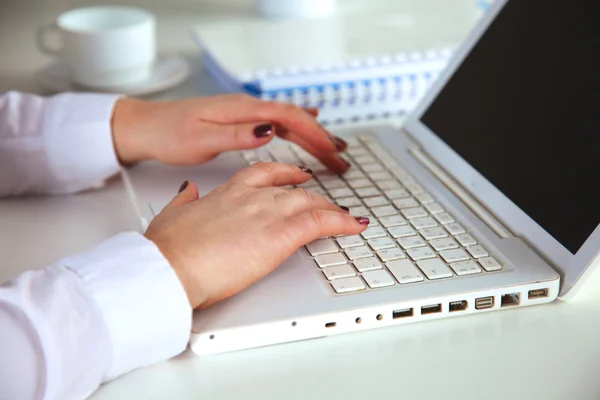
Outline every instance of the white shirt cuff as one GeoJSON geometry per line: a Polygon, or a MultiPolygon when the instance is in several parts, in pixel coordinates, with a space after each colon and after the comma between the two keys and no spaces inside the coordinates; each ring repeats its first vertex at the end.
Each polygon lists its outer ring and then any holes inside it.
{"type": "Polygon", "coordinates": [[[62,264],[79,276],[102,313],[112,341],[112,364],[104,380],[109,380],[134,369],[173,357],[185,350],[190,337],[192,313],[187,296],[177,276],[157,247],[139,233],[129,232],[114,236],[91,250],[65,259],[62,264]]]}
{"type": "Polygon", "coordinates": [[[121,96],[109,94],[79,94],[65,93],[53,97],[49,100],[43,126],[46,131],[44,137],[46,141],[45,146],[49,166],[54,176],[60,181],[65,182],[67,191],[74,191],[101,184],[104,180],[118,172],[120,167],[115,151],[112,135],[111,123],[114,105],[121,96]]]}

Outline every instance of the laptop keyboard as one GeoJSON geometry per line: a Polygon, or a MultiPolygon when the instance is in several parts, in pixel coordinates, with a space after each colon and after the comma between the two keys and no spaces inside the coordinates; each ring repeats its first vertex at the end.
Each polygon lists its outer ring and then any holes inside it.
{"type": "Polygon", "coordinates": [[[349,207],[351,215],[368,217],[370,221],[368,228],[359,235],[320,238],[305,246],[323,275],[336,293],[358,293],[362,291],[498,271],[503,267],[453,216],[383,149],[372,134],[346,138],[349,148],[342,154],[353,166],[344,175],[337,175],[328,170],[315,158],[297,146],[289,144],[268,146],[258,150],[245,151],[241,154],[248,164],[263,161],[275,161],[297,165],[304,165],[314,170],[313,178],[298,186],[323,196],[338,205],[349,207]]]}

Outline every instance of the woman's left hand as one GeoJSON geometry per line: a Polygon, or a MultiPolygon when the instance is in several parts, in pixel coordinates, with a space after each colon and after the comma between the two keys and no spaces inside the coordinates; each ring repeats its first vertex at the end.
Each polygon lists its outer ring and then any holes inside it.
{"type": "Polygon", "coordinates": [[[147,101],[125,98],[117,101],[113,114],[112,123],[113,136],[117,156],[122,163],[129,164],[150,159],[173,165],[186,165],[203,163],[214,158],[224,151],[257,148],[269,142],[276,135],[299,145],[333,171],[341,173],[348,169],[348,165],[337,153],[346,149],[346,142],[329,134],[316,120],[317,110],[311,108],[305,109],[290,104],[262,101],[246,95],[224,95],[220,96],[161,102],[147,101]]]}

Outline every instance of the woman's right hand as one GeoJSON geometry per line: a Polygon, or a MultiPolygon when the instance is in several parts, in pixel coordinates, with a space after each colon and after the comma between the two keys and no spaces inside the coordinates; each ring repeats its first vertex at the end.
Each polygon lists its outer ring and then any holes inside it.
{"type": "Polygon", "coordinates": [[[276,163],[258,163],[237,173],[225,184],[199,199],[197,187],[191,182],[157,215],[150,225],[145,236],[156,244],[173,268],[181,281],[193,308],[204,307],[238,293],[269,273],[289,257],[300,247],[322,236],[347,235],[357,234],[363,231],[369,223],[367,218],[355,218],[323,197],[302,189],[285,189],[280,186],[301,184],[311,178],[311,173],[306,168],[276,163]]]}

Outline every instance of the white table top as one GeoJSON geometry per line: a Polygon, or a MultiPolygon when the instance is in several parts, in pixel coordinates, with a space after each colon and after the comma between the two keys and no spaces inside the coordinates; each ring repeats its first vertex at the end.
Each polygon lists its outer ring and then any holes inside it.
{"type": "MultiPolygon", "coordinates": [[[[208,357],[197,357],[188,351],[178,357],[134,372],[103,386],[93,397],[97,399],[161,398],[180,399],[190,398],[225,399],[248,398],[273,399],[341,398],[454,399],[600,399],[600,382],[595,378],[600,366],[598,339],[600,331],[600,272],[596,271],[573,302],[567,303],[558,301],[547,305],[394,327],[208,357]]],[[[80,251],[119,231],[138,227],[135,216],[120,180],[112,180],[103,190],[69,197],[9,199],[0,200],[0,281],[29,268],[39,268],[73,252],[80,251]]],[[[0,92],[11,89],[37,92],[31,75],[48,60],[37,52],[33,43],[33,29],[59,11],[81,4],[83,0],[45,2],[42,6],[36,0],[24,0],[0,6],[0,46],[3,56],[0,66],[0,92]]],[[[233,13],[246,14],[251,12],[250,0],[220,1],[180,0],[176,2],[138,2],[159,15],[159,44],[162,48],[192,56],[196,50],[187,33],[187,27],[191,24],[233,13]]],[[[195,77],[194,85],[186,84],[159,97],[173,97],[212,93],[217,89],[201,74],[195,77]]]]}

